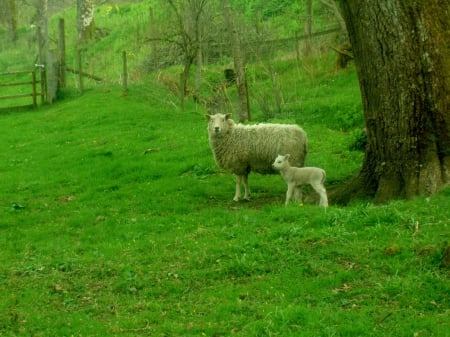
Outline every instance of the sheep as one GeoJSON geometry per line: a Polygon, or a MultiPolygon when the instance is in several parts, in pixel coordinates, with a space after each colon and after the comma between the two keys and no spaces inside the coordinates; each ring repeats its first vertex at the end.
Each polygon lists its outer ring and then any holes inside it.
{"type": "Polygon", "coordinates": [[[303,166],[307,152],[307,136],[304,130],[297,125],[285,124],[274,124],[266,123],[251,125],[236,124],[231,118],[231,114],[225,114],[217,113],[213,115],[206,114],[205,117],[209,122],[208,127],[209,142],[216,164],[220,167],[236,176],[236,181],[235,194],[233,200],[238,202],[241,197],[241,183],[243,182],[245,191],[244,199],[249,200],[250,196],[250,190],[248,182],[248,176],[251,171],[263,174],[274,174],[278,172],[272,168],[272,163],[273,159],[279,152],[292,153],[291,160],[298,166],[303,166]]]}
{"type": "Polygon", "coordinates": [[[315,191],[319,194],[320,198],[319,205],[326,207],[328,206],[328,200],[326,191],[324,184],[326,177],[326,173],[323,169],[316,167],[297,167],[291,166],[289,160],[291,155],[288,154],[284,155],[278,155],[273,163],[273,167],[280,172],[288,186],[285,204],[287,206],[295,191],[295,198],[297,201],[301,201],[301,186],[308,184],[312,186],[315,191]]]}

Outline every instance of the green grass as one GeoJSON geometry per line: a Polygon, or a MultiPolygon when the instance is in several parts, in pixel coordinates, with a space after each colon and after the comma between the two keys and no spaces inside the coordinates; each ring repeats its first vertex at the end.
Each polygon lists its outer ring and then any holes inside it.
{"type": "MultiPolygon", "coordinates": [[[[160,75],[146,75],[141,68],[148,47],[139,45],[147,20],[145,3],[121,4],[118,11],[108,13],[108,6],[99,6],[95,21],[110,34],[88,47],[86,70],[107,79],[102,86],[86,80],[85,94],[80,97],[75,87],[76,77],[68,77],[68,88],[59,93],[62,99],[52,105],[25,112],[0,114],[0,336],[315,336],[450,336],[450,285],[448,268],[441,268],[442,248],[450,242],[449,187],[430,197],[424,196],[379,206],[363,200],[342,208],[332,204],[327,210],[311,204],[315,194],[307,189],[308,203],[283,206],[286,187],[281,177],[251,174],[252,201],[233,203],[234,178],[216,167],[208,145],[204,110],[187,99],[185,112],[178,110],[178,98],[154,80],[160,75]],[[120,82],[120,51],[130,50],[130,91],[126,96],[113,84],[120,82]]],[[[264,121],[299,123],[309,135],[309,151],[306,164],[323,167],[327,172],[326,187],[330,190],[356,173],[362,164],[363,152],[351,150],[361,138],[362,111],[355,69],[333,72],[334,53],[321,53],[297,62],[294,55],[278,55],[269,66],[267,59],[247,66],[253,122],[264,121]],[[275,111],[271,78],[274,74],[283,99],[282,112],[275,111]]],[[[30,63],[25,40],[20,40],[15,49],[2,42],[0,63],[7,71],[22,70],[20,64],[30,63]]],[[[223,65],[209,65],[203,69],[202,98],[209,98],[213,87],[223,83],[223,65]]],[[[74,8],[61,12],[50,20],[50,35],[55,39],[57,19],[64,16],[67,27],[74,24],[74,8]]],[[[68,31],[68,63],[73,64],[73,34],[68,31]]],[[[177,80],[180,67],[173,67],[162,74],[177,80]]],[[[228,96],[235,103],[235,88],[228,88],[228,96]]]]}
{"type": "MultiPolygon", "coordinates": [[[[283,206],[285,187],[280,176],[251,175],[250,182],[254,192],[252,201],[235,203],[232,199],[234,186],[231,176],[216,169],[208,145],[203,111],[189,104],[184,113],[154,96],[156,86],[132,86],[128,95],[122,95],[119,88],[98,88],[32,112],[1,115],[0,193],[0,336],[9,336],[346,336],[449,336],[449,270],[439,268],[442,247],[449,239],[449,188],[431,197],[423,197],[377,206],[360,202],[347,207],[332,206],[325,210],[312,204],[283,206]]],[[[361,153],[348,150],[346,133],[339,127],[330,129],[309,118],[305,127],[311,140],[308,163],[325,167],[331,184],[350,176],[360,165],[361,153]]],[[[316,102],[319,112],[328,102],[316,102]]]]}

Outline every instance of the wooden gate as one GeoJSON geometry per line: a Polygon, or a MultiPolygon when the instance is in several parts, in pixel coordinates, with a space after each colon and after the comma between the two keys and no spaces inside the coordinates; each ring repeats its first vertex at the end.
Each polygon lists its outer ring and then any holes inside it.
{"type": "Polygon", "coordinates": [[[37,108],[38,104],[38,96],[40,96],[41,104],[45,103],[45,72],[44,68],[39,70],[0,73],[0,100],[7,103],[0,105],[0,111],[10,111],[27,109],[32,108],[37,108]]]}

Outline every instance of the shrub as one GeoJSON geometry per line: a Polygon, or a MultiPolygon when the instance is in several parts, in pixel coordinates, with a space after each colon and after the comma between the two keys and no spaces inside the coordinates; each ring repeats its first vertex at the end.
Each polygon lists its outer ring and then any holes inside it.
{"type": "Polygon", "coordinates": [[[356,129],[351,132],[350,133],[348,149],[352,151],[364,151],[366,147],[367,141],[367,136],[365,130],[366,129],[356,129]]]}

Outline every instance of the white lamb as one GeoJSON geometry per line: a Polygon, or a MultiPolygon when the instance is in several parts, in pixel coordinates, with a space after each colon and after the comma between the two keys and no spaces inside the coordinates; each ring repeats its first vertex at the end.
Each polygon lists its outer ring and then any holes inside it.
{"type": "Polygon", "coordinates": [[[248,183],[248,175],[252,171],[264,174],[272,174],[277,173],[272,166],[273,158],[279,153],[291,153],[291,159],[294,164],[303,167],[307,151],[307,136],[304,130],[297,125],[283,124],[265,124],[249,125],[237,124],[230,118],[230,114],[222,114],[218,113],[213,115],[204,115],[209,122],[208,127],[209,143],[217,165],[227,171],[236,175],[236,188],[233,200],[238,201],[241,197],[241,182],[244,183],[245,190],[244,199],[250,199],[250,191],[248,183]]]}
{"type": "Polygon", "coordinates": [[[301,186],[310,184],[320,197],[319,205],[326,207],[328,206],[328,200],[326,191],[324,184],[326,177],[326,173],[323,169],[315,167],[297,167],[291,166],[289,160],[291,155],[288,154],[284,155],[278,155],[273,163],[273,167],[277,170],[279,170],[288,187],[286,197],[285,205],[287,205],[295,191],[295,198],[297,201],[301,201],[301,186]]]}

